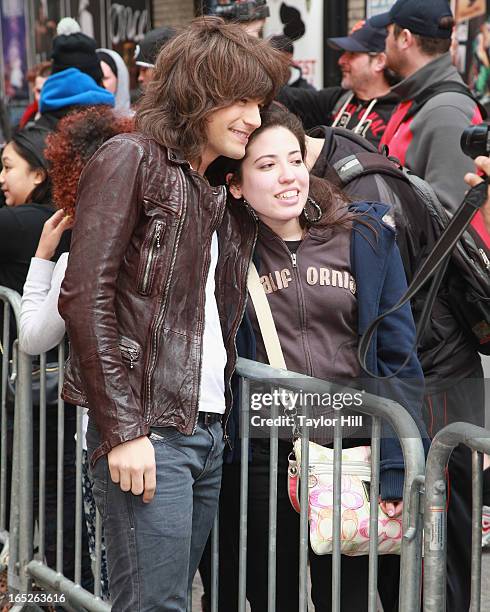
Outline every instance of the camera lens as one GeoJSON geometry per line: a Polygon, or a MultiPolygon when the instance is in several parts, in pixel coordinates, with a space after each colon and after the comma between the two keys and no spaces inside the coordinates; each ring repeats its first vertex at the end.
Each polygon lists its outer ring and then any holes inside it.
{"type": "Polygon", "coordinates": [[[461,148],[464,153],[474,159],[480,155],[487,156],[490,154],[489,145],[489,126],[486,124],[479,124],[481,125],[471,126],[465,129],[461,137],[461,142],[460,140],[461,148]]]}

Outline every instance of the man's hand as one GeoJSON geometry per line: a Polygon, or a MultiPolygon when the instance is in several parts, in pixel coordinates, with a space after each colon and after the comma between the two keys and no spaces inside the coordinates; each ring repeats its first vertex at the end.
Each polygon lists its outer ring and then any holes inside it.
{"type": "Polygon", "coordinates": [[[391,518],[393,518],[401,516],[403,509],[403,500],[381,501],[380,499],[379,505],[382,510],[386,514],[391,518]]]}
{"type": "MultiPolygon", "coordinates": [[[[490,232],[490,187],[487,190],[487,199],[483,206],[480,209],[485,225],[487,232],[490,232]]],[[[478,169],[482,171],[485,175],[490,176],[490,157],[480,156],[475,159],[475,163],[478,169]]],[[[467,173],[464,178],[466,183],[472,187],[476,186],[484,180],[481,177],[474,173],[467,173]]]]}
{"type": "Polygon", "coordinates": [[[73,217],[67,216],[64,210],[58,210],[45,222],[38,246],[35,256],[42,259],[51,260],[61,239],[63,232],[73,226],[73,217]]]}
{"type": "Polygon", "coordinates": [[[114,483],[119,483],[122,491],[130,491],[135,495],[139,495],[143,494],[143,502],[148,503],[153,499],[156,487],[156,470],[154,449],[149,439],[145,436],[140,437],[121,444],[112,449],[108,454],[108,462],[111,478],[114,483]]]}

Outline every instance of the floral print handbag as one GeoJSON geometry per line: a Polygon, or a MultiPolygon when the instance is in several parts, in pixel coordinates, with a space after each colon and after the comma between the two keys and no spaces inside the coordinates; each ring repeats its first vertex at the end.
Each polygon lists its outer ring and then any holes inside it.
{"type": "MultiPolygon", "coordinates": [[[[371,473],[371,450],[369,446],[360,446],[342,450],[341,505],[341,554],[353,556],[369,554],[370,487],[371,473]]],[[[333,504],[333,464],[334,450],[309,441],[309,469],[308,486],[310,542],[313,551],[319,555],[332,554],[333,504]]],[[[378,507],[378,554],[400,554],[402,534],[402,518],[390,518],[378,507]]],[[[300,513],[299,494],[299,480],[301,461],[301,439],[297,439],[294,444],[294,452],[290,456],[288,472],[288,491],[291,504],[296,511],[300,513]]]]}

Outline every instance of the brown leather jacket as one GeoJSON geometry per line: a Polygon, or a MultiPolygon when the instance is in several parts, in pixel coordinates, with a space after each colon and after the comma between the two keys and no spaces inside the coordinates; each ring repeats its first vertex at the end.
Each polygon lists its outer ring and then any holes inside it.
{"type": "Polygon", "coordinates": [[[101,435],[102,445],[93,453],[92,462],[120,443],[148,434],[150,426],[174,426],[183,434],[192,434],[196,427],[200,385],[205,289],[210,262],[210,245],[213,232],[218,230],[219,258],[215,277],[217,303],[228,360],[225,375],[227,409],[231,406],[230,380],[236,361],[235,337],[246,303],[246,276],[256,237],[256,224],[246,207],[227,205],[224,187],[213,188],[175,152],[140,134],[124,134],[109,140],[88,163],[80,180],[76,222],[73,233],[69,260],[59,302],[59,310],[66,322],[71,348],[66,368],[63,396],[66,401],[89,407],[101,435]]]}

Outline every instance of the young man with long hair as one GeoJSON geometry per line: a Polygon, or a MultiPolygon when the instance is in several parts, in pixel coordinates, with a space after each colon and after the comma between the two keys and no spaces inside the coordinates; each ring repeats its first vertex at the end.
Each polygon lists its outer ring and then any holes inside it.
{"type": "Polygon", "coordinates": [[[210,163],[219,155],[242,158],[250,135],[260,124],[259,106],[272,100],[288,68],[281,54],[262,41],[250,38],[240,27],[210,17],[197,19],[166,45],[157,58],[155,72],[135,117],[139,132],[114,137],[97,152],[85,169],[80,180],[77,214],[68,265],[59,304],[72,343],[63,394],[77,404],[89,406],[87,441],[94,480],[94,495],[104,523],[109,571],[109,586],[114,611],[156,610],[185,612],[187,590],[191,583],[216,512],[221,478],[222,455],[231,400],[230,379],[236,362],[235,337],[245,306],[247,269],[257,231],[248,211],[226,207],[225,188],[212,188],[202,176],[210,163]]]}

